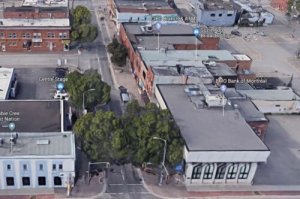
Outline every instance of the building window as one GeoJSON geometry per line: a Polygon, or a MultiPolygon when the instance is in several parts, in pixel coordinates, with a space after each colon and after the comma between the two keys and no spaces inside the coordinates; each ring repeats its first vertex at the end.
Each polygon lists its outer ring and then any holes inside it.
{"type": "Polygon", "coordinates": [[[39,164],[39,170],[42,171],[43,171],[43,164],[39,164]]]}
{"type": "Polygon", "coordinates": [[[52,43],[53,48],[56,47],[56,43],[52,43]]]}
{"type": "Polygon", "coordinates": [[[215,14],[213,13],[209,15],[212,17],[215,17],[215,14]]]}
{"type": "Polygon", "coordinates": [[[63,165],[61,164],[59,164],[59,170],[63,170],[63,165]]]}
{"type": "Polygon", "coordinates": [[[214,165],[212,164],[207,164],[204,169],[204,172],[203,179],[212,179],[213,174],[214,170],[214,165]]]}
{"type": "Polygon", "coordinates": [[[241,179],[247,179],[250,171],[250,167],[251,167],[250,163],[246,163],[248,164],[242,164],[242,166],[240,168],[240,172],[238,178],[241,179]]]}
{"type": "Polygon", "coordinates": [[[63,39],[66,39],[68,37],[68,33],[64,32],[65,33],[59,33],[59,37],[63,39]]]}
{"type": "Polygon", "coordinates": [[[33,33],[33,38],[41,38],[41,33],[33,33]]]}
{"type": "Polygon", "coordinates": [[[4,38],[4,33],[2,32],[0,32],[0,38],[4,38]]]}
{"type": "Polygon", "coordinates": [[[6,182],[7,186],[14,186],[14,177],[6,177],[6,182]]]}
{"type": "Polygon", "coordinates": [[[17,36],[17,34],[15,33],[8,33],[8,38],[16,38],[17,36]]]}
{"type": "Polygon", "coordinates": [[[48,38],[55,38],[55,33],[48,32],[48,38]]]}
{"type": "Polygon", "coordinates": [[[26,171],[27,171],[27,164],[23,164],[23,170],[26,171]]]}
{"type": "Polygon", "coordinates": [[[201,163],[197,165],[193,168],[192,177],[192,179],[200,179],[201,177],[202,167],[202,163],[201,163]]]}
{"type": "Polygon", "coordinates": [[[219,17],[222,17],[222,13],[219,13],[219,17]]]}
{"type": "Polygon", "coordinates": [[[45,186],[46,184],[46,177],[38,177],[38,185],[41,186],[45,186]]]}
{"type": "Polygon", "coordinates": [[[25,38],[31,38],[31,37],[30,33],[22,33],[22,37],[25,38]]]}
{"type": "Polygon", "coordinates": [[[229,17],[233,16],[233,14],[227,14],[228,18],[229,17]]]}
{"type": "Polygon", "coordinates": [[[224,179],[226,170],[226,163],[218,163],[217,168],[216,175],[215,179],[224,179]]]}
{"type": "Polygon", "coordinates": [[[228,167],[228,172],[226,177],[228,178],[226,179],[235,179],[237,174],[238,168],[238,164],[235,163],[231,165],[228,167]]]}
{"type": "Polygon", "coordinates": [[[54,176],[54,185],[57,186],[61,186],[62,185],[62,181],[60,177],[56,176],[55,178],[54,176]]]}
{"type": "Polygon", "coordinates": [[[56,168],[56,164],[53,164],[52,166],[52,170],[54,170],[55,172],[56,168]]]}
{"type": "Polygon", "coordinates": [[[22,185],[25,186],[30,186],[30,178],[28,177],[22,177],[22,185]]]}
{"type": "Polygon", "coordinates": [[[7,170],[10,171],[11,169],[11,165],[9,163],[7,166],[7,170]]]}

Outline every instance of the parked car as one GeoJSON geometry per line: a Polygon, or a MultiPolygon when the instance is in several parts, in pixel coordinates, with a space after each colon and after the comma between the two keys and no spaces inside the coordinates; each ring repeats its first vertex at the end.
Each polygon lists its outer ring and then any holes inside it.
{"type": "Polygon", "coordinates": [[[127,90],[124,86],[120,86],[119,88],[120,92],[120,98],[123,103],[124,104],[128,103],[130,99],[129,94],[127,91],[127,90]]]}
{"type": "Polygon", "coordinates": [[[64,78],[68,72],[68,69],[66,68],[61,67],[57,67],[55,70],[55,73],[56,77],[60,78],[64,78]]]}
{"type": "Polygon", "coordinates": [[[243,35],[237,30],[232,30],[231,33],[232,35],[239,36],[239,37],[243,35]]]}
{"type": "Polygon", "coordinates": [[[64,90],[60,91],[61,90],[57,90],[54,95],[54,99],[57,99],[64,100],[68,101],[69,97],[68,93],[64,90]]]}

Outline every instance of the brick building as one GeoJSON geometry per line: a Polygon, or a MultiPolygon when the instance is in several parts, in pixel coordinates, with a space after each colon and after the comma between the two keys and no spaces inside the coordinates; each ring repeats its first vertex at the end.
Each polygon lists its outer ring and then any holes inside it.
{"type": "Polygon", "coordinates": [[[288,0],[272,0],[271,2],[271,6],[274,8],[284,12],[287,12],[288,8],[288,0]]]}
{"type": "Polygon", "coordinates": [[[0,18],[0,41],[1,45],[0,52],[40,52],[63,51],[69,51],[70,35],[70,30],[71,30],[69,18],[69,10],[65,7],[36,8],[32,7],[8,7],[4,9],[2,20],[0,18]]]}

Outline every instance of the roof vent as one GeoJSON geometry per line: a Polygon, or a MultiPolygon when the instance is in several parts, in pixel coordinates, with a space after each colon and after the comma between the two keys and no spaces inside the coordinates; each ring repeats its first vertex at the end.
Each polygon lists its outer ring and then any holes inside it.
{"type": "Polygon", "coordinates": [[[50,140],[37,140],[37,145],[49,145],[50,144],[50,140]]]}

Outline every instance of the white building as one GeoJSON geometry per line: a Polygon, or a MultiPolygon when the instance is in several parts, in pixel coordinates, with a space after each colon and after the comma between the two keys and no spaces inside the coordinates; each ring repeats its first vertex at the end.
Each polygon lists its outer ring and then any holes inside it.
{"type": "Polygon", "coordinates": [[[251,185],[259,163],[265,163],[270,154],[269,150],[246,122],[237,109],[226,104],[224,115],[222,113],[222,106],[217,103],[210,103],[208,96],[215,96],[215,100],[220,95],[214,88],[213,91],[205,90],[203,86],[199,86],[199,92],[195,92],[195,87],[189,92],[186,85],[157,85],[156,95],[159,105],[162,109],[168,108],[179,128],[182,136],[185,142],[184,151],[184,180],[187,187],[194,185],[215,184],[236,184],[245,184],[251,185]],[[211,104],[210,109],[204,103],[211,104]]]}
{"type": "Polygon", "coordinates": [[[167,1],[155,0],[136,1],[132,0],[108,0],[110,9],[110,14],[113,21],[117,24],[117,28],[119,28],[119,23],[126,22],[150,22],[159,21],[162,23],[173,23],[182,22],[176,13],[174,9],[170,7],[167,1]]]}
{"type": "Polygon", "coordinates": [[[14,77],[14,69],[12,68],[1,68],[0,66],[0,100],[5,100],[9,98],[10,97],[11,87],[14,77]]]}
{"type": "Polygon", "coordinates": [[[11,143],[10,141],[11,137],[11,133],[0,133],[0,189],[11,189],[34,188],[43,188],[66,187],[70,182],[70,184],[74,183],[75,171],[74,172],[75,164],[75,145],[74,134],[70,133],[57,133],[19,133],[15,142],[11,143]]]}
{"type": "Polygon", "coordinates": [[[75,171],[75,158],[76,160],[74,134],[68,130],[70,124],[68,114],[68,107],[66,102],[55,100],[5,100],[0,102],[0,189],[46,188],[65,187],[74,183],[75,171]]]}

